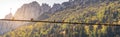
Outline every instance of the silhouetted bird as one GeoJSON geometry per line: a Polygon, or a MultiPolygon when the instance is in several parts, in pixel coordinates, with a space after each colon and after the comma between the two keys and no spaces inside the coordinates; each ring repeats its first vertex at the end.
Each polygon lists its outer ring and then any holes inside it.
{"type": "Polygon", "coordinates": [[[31,22],[32,21],[35,19],[31,18],[31,22]]]}

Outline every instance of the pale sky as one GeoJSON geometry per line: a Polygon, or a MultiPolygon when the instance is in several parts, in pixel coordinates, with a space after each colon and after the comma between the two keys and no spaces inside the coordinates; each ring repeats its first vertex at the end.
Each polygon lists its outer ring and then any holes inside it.
{"type": "Polygon", "coordinates": [[[16,9],[20,8],[23,4],[32,2],[33,1],[37,1],[39,4],[46,3],[50,5],[53,5],[55,3],[61,3],[69,0],[0,0],[0,19],[6,17],[4,16],[10,13],[10,8],[12,8],[11,11],[12,15],[13,14],[18,10],[16,9]]]}

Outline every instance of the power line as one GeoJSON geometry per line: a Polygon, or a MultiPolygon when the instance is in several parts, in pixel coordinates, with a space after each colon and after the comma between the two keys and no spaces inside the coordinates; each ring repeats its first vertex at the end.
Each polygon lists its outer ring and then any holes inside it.
{"type": "Polygon", "coordinates": [[[120,24],[116,24],[104,23],[84,23],[72,22],[63,22],[51,21],[44,21],[32,20],[18,20],[6,19],[0,19],[0,21],[15,21],[28,22],[37,22],[50,23],[56,23],[69,24],[79,24],[83,25],[81,24],[86,25],[99,25],[112,26],[120,26],[120,24]]]}

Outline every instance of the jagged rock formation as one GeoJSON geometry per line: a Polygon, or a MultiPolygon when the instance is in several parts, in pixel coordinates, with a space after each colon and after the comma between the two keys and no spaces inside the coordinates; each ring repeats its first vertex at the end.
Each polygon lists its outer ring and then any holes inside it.
{"type": "Polygon", "coordinates": [[[16,20],[17,19],[26,19],[27,20],[32,18],[36,19],[41,13],[40,14],[41,9],[40,11],[40,5],[35,1],[33,2],[28,4],[24,4],[21,8],[18,9],[14,16],[16,20]]]}
{"type": "MultiPolygon", "coordinates": [[[[13,16],[15,20],[30,20],[32,17],[33,19],[38,19],[39,16],[41,16],[43,13],[48,12],[51,7],[48,4],[42,4],[42,6],[39,5],[38,2],[34,1],[32,3],[29,3],[29,4],[24,4],[23,6],[17,10],[17,11],[14,16],[12,15],[12,13],[9,13],[8,15],[5,16],[5,19],[12,19],[13,16]]],[[[12,21],[0,21],[0,35],[5,33],[4,33],[12,30],[20,26],[25,25],[25,24],[28,24],[28,22],[17,22],[18,21],[12,22],[12,21]]],[[[40,18],[39,18],[40,19],[40,18]]]]}
{"type": "MultiPolygon", "coordinates": [[[[39,2],[34,1],[30,3],[26,4],[25,4],[20,8],[18,9],[14,16],[15,19],[30,20],[32,18],[35,20],[43,20],[49,18],[51,14],[53,14],[59,11],[61,11],[65,9],[73,7],[78,5],[83,6],[89,6],[92,2],[92,4],[96,3],[94,4],[98,3],[105,2],[113,1],[117,1],[115,0],[70,0],[66,2],[64,2],[61,4],[54,4],[53,7],[51,7],[47,4],[43,3],[41,6],[37,3],[39,2]]],[[[5,31],[6,32],[11,30],[22,25],[26,24],[27,23],[18,22],[20,23],[16,22],[2,22],[1,20],[0,24],[1,28],[0,31],[1,29],[0,33],[5,33],[1,31],[5,31]],[[7,26],[7,30],[6,28],[7,26]],[[3,25],[4,25],[4,26],[3,27],[3,25]]],[[[11,19],[13,17],[11,13],[7,15],[6,15],[5,19],[11,19]]]]}
{"type": "MultiPolygon", "coordinates": [[[[113,0],[70,0],[69,2],[65,2],[61,4],[57,4],[52,7],[51,9],[54,9],[52,10],[53,12],[51,13],[55,13],[50,16],[48,16],[46,15],[52,12],[45,12],[41,15],[43,16],[47,16],[48,17],[50,18],[45,19],[47,20],[52,21],[54,21],[54,20],[59,22],[60,21],[69,22],[73,22],[88,23],[111,23],[109,24],[114,23],[120,23],[115,21],[119,21],[120,19],[120,6],[119,8],[120,4],[119,3],[120,1],[114,1],[113,3],[113,0]],[[64,11],[59,11],[60,8],[64,8],[62,10],[64,11]],[[58,12],[54,11],[57,10],[58,10],[58,12]],[[71,8],[72,7],[74,8],[71,8]]],[[[5,36],[12,36],[10,37],[14,36],[19,37],[21,34],[21,37],[28,37],[26,36],[30,37],[28,36],[35,37],[72,37],[70,36],[75,37],[119,37],[120,35],[120,27],[118,26],[114,26],[98,25],[93,25],[89,24],[91,25],[87,24],[89,25],[81,24],[65,24],[61,23],[63,24],[51,23],[38,23],[40,22],[33,24],[35,25],[30,25],[26,27],[27,26],[22,26],[22,27],[15,29],[17,30],[11,31],[12,32],[6,34],[5,36]],[[17,34],[18,33],[20,34],[17,34]],[[14,35],[15,34],[17,35],[14,35]]],[[[42,18],[44,17],[39,17],[42,18]]]]}
{"type": "Polygon", "coordinates": [[[51,8],[49,12],[54,13],[54,12],[62,10],[62,8],[63,8],[61,4],[54,4],[52,8],[51,8]]]}
{"type": "MultiPolygon", "coordinates": [[[[13,16],[14,18],[18,20],[22,19],[20,20],[28,19],[26,20],[33,18],[37,18],[40,14],[41,9],[40,8],[39,4],[35,1],[33,2],[28,4],[24,4],[21,8],[18,9],[14,16],[11,15],[13,14],[9,13],[9,14],[5,16],[5,19],[12,19],[13,16]]],[[[0,21],[0,35],[5,34],[3,33],[8,32],[20,26],[27,24],[29,22],[22,22],[12,21],[14,22],[10,21],[0,21]]]]}
{"type": "MultiPolygon", "coordinates": [[[[108,22],[113,23],[117,23],[113,21],[118,20],[118,17],[120,17],[119,13],[120,11],[119,2],[112,2],[117,0],[69,0],[68,2],[64,2],[61,4],[54,4],[52,8],[48,5],[46,4],[42,4],[42,6],[38,6],[40,5],[38,3],[34,1],[34,2],[28,4],[24,4],[21,8],[19,8],[15,15],[14,15],[16,19],[28,19],[33,18],[42,20],[41,19],[41,18],[44,19],[51,21],[55,20],[56,21],[60,21],[64,20],[66,22],[81,22],[85,23],[83,22],[98,23],[104,23],[108,22]],[[49,16],[50,14],[54,13],[53,15],[49,16]],[[70,8],[73,7],[75,8],[70,8]],[[108,3],[109,2],[111,3],[108,3]],[[57,12],[58,11],[60,12],[57,12]],[[49,19],[46,19],[47,18],[49,19]]],[[[83,25],[69,24],[71,25],[67,24],[52,24],[35,23],[34,25],[26,26],[28,27],[24,26],[13,31],[7,34],[6,36],[19,36],[21,35],[21,37],[24,36],[32,36],[32,37],[36,36],[41,37],[39,36],[43,37],[47,37],[49,36],[53,37],[57,35],[57,36],[61,37],[65,36],[64,37],[74,36],[72,37],[105,37],[103,36],[112,37],[117,36],[119,37],[120,31],[119,33],[120,29],[119,31],[120,28],[115,26],[116,27],[109,27],[100,25],[102,26],[87,26],[83,25]],[[23,34],[18,34],[17,34],[18,32],[21,33],[23,34]],[[63,32],[65,34],[62,34],[63,32]],[[13,35],[16,34],[18,35],[13,35]],[[61,34],[59,34],[60,32],[61,34]],[[31,35],[28,35],[29,34],[31,35]]],[[[1,30],[0,33],[4,33],[1,31],[7,31],[5,30],[9,31],[9,29],[4,29],[6,28],[7,27],[9,28],[9,25],[5,24],[7,23],[4,23],[5,25],[0,25],[1,26],[2,26],[0,29],[1,30]],[[2,28],[3,28],[4,28],[3,30],[2,28]]],[[[10,28],[11,27],[13,28],[18,27],[18,25],[14,25],[12,26],[11,24],[10,28]]],[[[22,25],[24,24],[18,23],[22,25]]],[[[3,23],[1,23],[0,24],[4,24],[3,23]]],[[[18,24],[17,22],[16,24],[18,24]]]]}
{"type": "Polygon", "coordinates": [[[48,4],[44,3],[42,4],[40,10],[41,8],[41,12],[49,12],[49,11],[51,8],[48,4]]]}

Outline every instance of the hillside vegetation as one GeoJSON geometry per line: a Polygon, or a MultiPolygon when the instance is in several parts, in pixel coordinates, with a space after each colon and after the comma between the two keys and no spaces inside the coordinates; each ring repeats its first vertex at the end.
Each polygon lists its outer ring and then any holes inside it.
{"type": "MultiPolygon", "coordinates": [[[[81,24],[65,24],[49,23],[43,23],[37,22],[37,23],[25,26],[20,26],[22,27],[17,28],[14,30],[7,33],[0,37],[120,37],[120,27],[118,26],[112,26],[96,25],[87,25],[83,24],[85,25],[81,24]]],[[[119,1],[115,1],[113,2],[105,2],[92,4],[83,6],[79,5],[74,6],[72,7],[64,9],[66,10],[59,11],[53,14],[49,15],[50,17],[47,19],[45,20],[50,21],[56,21],[60,22],[58,21],[68,22],[72,22],[87,23],[108,23],[112,24],[112,23],[116,24],[120,22],[118,22],[120,19],[120,3],[119,1]]]]}

